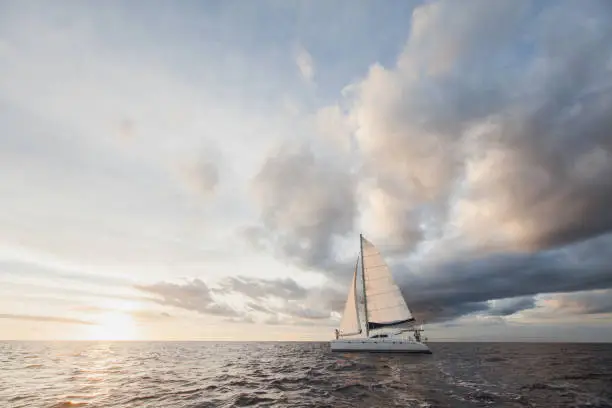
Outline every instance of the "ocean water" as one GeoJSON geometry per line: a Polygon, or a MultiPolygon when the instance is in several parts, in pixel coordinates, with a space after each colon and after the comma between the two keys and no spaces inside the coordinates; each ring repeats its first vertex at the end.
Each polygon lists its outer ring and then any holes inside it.
{"type": "Polygon", "coordinates": [[[578,407],[612,407],[612,344],[430,343],[433,355],[402,355],[330,353],[328,343],[219,343],[197,342],[0,342],[0,407],[249,407],[578,407]]]}

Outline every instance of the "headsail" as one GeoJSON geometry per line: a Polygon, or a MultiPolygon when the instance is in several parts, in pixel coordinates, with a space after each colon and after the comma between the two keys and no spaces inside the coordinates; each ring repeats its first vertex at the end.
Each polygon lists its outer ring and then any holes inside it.
{"type": "Polygon", "coordinates": [[[373,244],[366,239],[362,237],[362,252],[365,283],[365,294],[367,298],[367,303],[368,329],[374,329],[404,326],[415,321],[403,297],[399,288],[395,283],[388,267],[384,261],[380,253],[373,244]]]}
{"type": "Polygon", "coordinates": [[[340,324],[340,331],[343,336],[360,334],[362,330],[361,330],[358,313],[356,291],[357,268],[357,264],[356,264],[351,286],[349,292],[345,306],[344,312],[340,324]]]}

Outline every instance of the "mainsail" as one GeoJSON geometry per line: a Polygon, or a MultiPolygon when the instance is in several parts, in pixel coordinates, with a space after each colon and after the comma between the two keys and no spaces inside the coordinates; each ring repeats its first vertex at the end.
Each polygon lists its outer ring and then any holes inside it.
{"type": "Polygon", "coordinates": [[[342,336],[359,334],[362,332],[359,321],[357,299],[356,293],[357,265],[356,264],[353,278],[345,306],[344,313],[340,325],[340,329],[342,336]]]}
{"type": "Polygon", "coordinates": [[[388,267],[384,261],[380,253],[373,244],[361,236],[363,274],[365,282],[365,291],[367,324],[368,330],[390,327],[397,327],[411,324],[415,321],[403,297],[399,288],[395,283],[388,267]]]}

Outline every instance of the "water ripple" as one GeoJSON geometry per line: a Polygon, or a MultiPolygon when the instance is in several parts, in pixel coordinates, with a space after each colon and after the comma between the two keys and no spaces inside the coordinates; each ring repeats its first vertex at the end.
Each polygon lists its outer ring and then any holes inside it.
{"type": "Polygon", "coordinates": [[[0,406],[60,408],[77,407],[97,408],[118,407],[185,407],[196,408],[219,407],[408,407],[612,407],[612,346],[601,345],[431,344],[434,354],[430,356],[347,354],[332,354],[324,343],[198,343],[8,342],[0,342],[0,406]]]}

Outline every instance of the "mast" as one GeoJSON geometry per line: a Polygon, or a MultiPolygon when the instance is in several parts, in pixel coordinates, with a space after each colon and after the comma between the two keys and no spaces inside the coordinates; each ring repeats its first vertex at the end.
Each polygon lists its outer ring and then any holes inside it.
{"type": "MultiPolygon", "coordinates": [[[[360,325],[360,320],[358,304],[357,295],[357,273],[359,260],[359,256],[356,262],[356,263],[353,282],[354,282],[354,288],[353,286],[354,294],[355,311],[357,319],[358,325],[359,327],[360,325]]],[[[361,333],[361,327],[358,332],[361,333]]]]}
{"type": "Polygon", "coordinates": [[[369,337],[369,323],[368,318],[367,299],[366,290],[365,275],[365,271],[363,253],[363,237],[360,232],[360,249],[361,259],[362,279],[363,291],[364,301],[365,323],[366,337],[369,337]]]}

